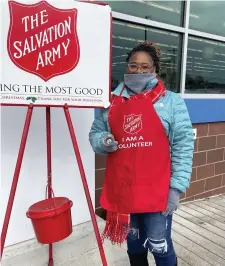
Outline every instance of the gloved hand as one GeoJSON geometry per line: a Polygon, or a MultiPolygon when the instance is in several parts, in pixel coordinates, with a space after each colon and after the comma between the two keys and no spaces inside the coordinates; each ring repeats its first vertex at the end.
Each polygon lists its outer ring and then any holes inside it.
{"type": "Polygon", "coordinates": [[[167,205],[167,207],[166,211],[161,214],[165,215],[163,216],[172,215],[175,210],[177,210],[178,206],[179,206],[179,202],[181,193],[177,190],[172,188],[170,188],[169,193],[167,205]]]}
{"type": "Polygon", "coordinates": [[[108,133],[104,135],[101,140],[102,141],[102,145],[103,149],[107,152],[115,152],[118,148],[118,142],[116,141],[115,140],[114,136],[112,134],[108,133]]]}

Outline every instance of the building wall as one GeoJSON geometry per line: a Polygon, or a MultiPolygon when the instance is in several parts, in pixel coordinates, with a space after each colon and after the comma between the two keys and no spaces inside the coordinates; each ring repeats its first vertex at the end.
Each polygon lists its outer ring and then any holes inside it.
{"type": "MultiPolygon", "coordinates": [[[[195,141],[195,148],[193,164],[193,170],[191,178],[191,183],[190,187],[182,197],[182,202],[195,200],[224,193],[225,193],[225,122],[220,122],[216,123],[193,124],[193,128],[197,128],[197,138],[195,141]]],[[[96,155],[95,170],[96,181],[95,192],[95,200],[96,214],[104,218],[105,216],[105,212],[100,206],[99,202],[103,184],[104,179],[104,175],[106,163],[106,157],[102,156],[96,155]]]]}
{"type": "Polygon", "coordinates": [[[192,127],[197,128],[197,138],[195,142],[195,150],[193,164],[193,170],[191,180],[191,186],[183,196],[182,201],[189,201],[203,198],[220,194],[225,192],[225,121],[220,123],[196,124],[192,127]]]}

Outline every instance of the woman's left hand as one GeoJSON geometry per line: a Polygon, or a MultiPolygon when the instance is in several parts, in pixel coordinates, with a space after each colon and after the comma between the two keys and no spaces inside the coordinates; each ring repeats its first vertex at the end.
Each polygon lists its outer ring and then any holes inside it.
{"type": "Polygon", "coordinates": [[[161,214],[165,215],[163,216],[172,215],[175,210],[177,210],[178,206],[179,206],[179,202],[181,193],[177,190],[172,188],[170,188],[169,193],[167,205],[167,207],[166,211],[161,214]]]}

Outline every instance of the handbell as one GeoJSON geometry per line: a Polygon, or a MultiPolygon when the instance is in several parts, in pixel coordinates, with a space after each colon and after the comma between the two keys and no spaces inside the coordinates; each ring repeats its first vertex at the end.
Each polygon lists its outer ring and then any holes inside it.
{"type": "Polygon", "coordinates": [[[106,134],[103,139],[103,142],[105,146],[110,146],[112,143],[113,141],[114,143],[115,139],[113,135],[111,134],[106,134]]]}

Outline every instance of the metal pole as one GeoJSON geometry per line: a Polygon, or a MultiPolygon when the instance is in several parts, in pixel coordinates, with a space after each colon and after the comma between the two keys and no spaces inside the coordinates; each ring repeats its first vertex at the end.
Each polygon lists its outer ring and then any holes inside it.
{"type": "MultiPolygon", "coordinates": [[[[51,152],[51,114],[50,107],[46,107],[46,133],[47,151],[47,178],[48,194],[48,198],[52,198],[52,171],[51,152]]],[[[49,259],[48,266],[52,266],[54,265],[53,256],[53,243],[49,244],[49,259]]]]}
{"type": "Polygon", "coordinates": [[[71,118],[69,110],[67,105],[64,105],[64,110],[69,130],[72,142],[76,157],[81,177],[86,197],[91,217],[96,237],[103,266],[107,266],[107,263],[103,245],[98,227],[94,210],[92,203],[90,194],[87,181],[86,176],[83,165],[76,137],[71,118]]]}
{"type": "Polygon", "coordinates": [[[15,169],[13,178],[9,197],[6,211],[2,230],[1,235],[1,259],[3,253],[8,227],[10,219],[16,191],[20,172],[26,144],[30,126],[33,110],[33,104],[30,104],[27,111],[24,127],[21,140],[19,151],[18,155],[15,169]]]}

